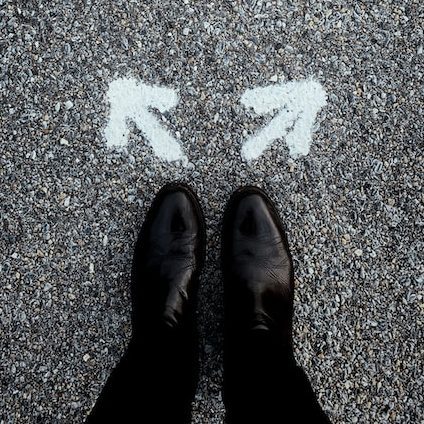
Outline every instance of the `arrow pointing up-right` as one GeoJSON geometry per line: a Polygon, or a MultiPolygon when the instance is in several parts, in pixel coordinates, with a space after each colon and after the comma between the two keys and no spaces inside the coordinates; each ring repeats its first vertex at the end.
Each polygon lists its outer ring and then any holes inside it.
{"type": "Polygon", "coordinates": [[[268,125],[246,140],[242,148],[242,157],[248,161],[259,158],[265,150],[276,139],[285,138],[291,156],[296,157],[308,154],[312,138],[312,132],[317,113],[326,105],[326,92],[318,82],[310,80],[294,81],[284,84],[246,90],[240,101],[247,107],[253,108],[257,114],[264,115],[279,109],[278,114],[272,119],[268,125]]]}

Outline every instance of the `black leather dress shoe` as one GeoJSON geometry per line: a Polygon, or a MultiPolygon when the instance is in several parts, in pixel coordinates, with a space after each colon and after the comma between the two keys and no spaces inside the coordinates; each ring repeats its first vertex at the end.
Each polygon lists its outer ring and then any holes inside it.
{"type": "Polygon", "coordinates": [[[173,329],[177,331],[185,331],[193,324],[195,301],[199,274],[203,264],[205,255],[205,227],[203,215],[198,200],[194,194],[187,186],[180,184],[170,184],[161,189],[154,201],[146,217],[144,224],[137,241],[133,262],[132,279],[133,333],[137,339],[139,331],[142,335],[158,329],[173,329]]]}
{"type": "Polygon", "coordinates": [[[294,281],[292,260],[283,226],[271,201],[263,191],[255,187],[245,187],[235,192],[229,202],[224,219],[222,257],[225,286],[225,303],[226,329],[237,334],[260,331],[274,333],[290,350],[292,345],[292,326],[294,281]]]}

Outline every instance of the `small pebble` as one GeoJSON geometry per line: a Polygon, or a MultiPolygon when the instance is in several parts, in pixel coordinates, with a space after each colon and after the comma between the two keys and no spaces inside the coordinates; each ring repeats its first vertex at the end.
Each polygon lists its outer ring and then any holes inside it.
{"type": "Polygon", "coordinates": [[[69,101],[66,101],[64,105],[65,105],[66,110],[69,110],[73,108],[74,104],[71,100],[67,100],[69,101]]]}
{"type": "Polygon", "coordinates": [[[354,253],[355,253],[355,255],[359,257],[363,255],[363,253],[362,249],[356,249],[354,253]]]}

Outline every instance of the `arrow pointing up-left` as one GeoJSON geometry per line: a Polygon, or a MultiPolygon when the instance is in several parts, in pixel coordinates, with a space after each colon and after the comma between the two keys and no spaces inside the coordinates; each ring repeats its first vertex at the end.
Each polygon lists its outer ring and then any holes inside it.
{"type": "Polygon", "coordinates": [[[128,120],[133,121],[144,135],[151,145],[155,154],[159,157],[168,161],[181,160],[186,161],[187,159],[183,152],[179,143],[160,123],[155,116],[149,109],[153,108],[157,109],[162,113],[174,107],[178,104],[179,99],[176,91],[169,88],[155,86],[151,86],[141,83],[134,79],[120,78],[111,83],[107,94],[110,104],[110,118],[105,130],[105,135],[108,147],[121,147],[127,144],[129,135],[128,120]]]}

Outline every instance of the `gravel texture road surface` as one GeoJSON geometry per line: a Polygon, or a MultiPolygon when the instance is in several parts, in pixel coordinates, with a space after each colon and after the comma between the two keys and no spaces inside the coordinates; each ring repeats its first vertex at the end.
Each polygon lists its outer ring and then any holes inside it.
{"type": "Polygon", "coordinates": [[[423,423],[423,408],[423,172],[424,93],[423,86],[423,35],[424,7],[421,1],[292,0],[288,1],[199,1],[0,0],[0,423],[82,423],[112,369],[124,351],[131,333],[130,320],[129,274],[135,238],[154,195],[164,183],[174,180],[188,181],[200,197],[208,225],[208,255],[201,283],[198,317],[201,335],[202,373],[194,406],[194,423],[222,423],[222,284],[219,263],[221,218],[226,201],[235,188],[250,183],[264,188],[273,198],[286,225],[295,263],[296,287],[294,333],[297,359],[309,376],[320,401],[334,423],[423,423]],[[273,114],[259,116],[239,102],[245,90],[311,78],[320,83],[327,93],[327,105],[317,114],[310,154],[292,159],[284,139],[277,140],[257,159],[247,162],[240,153],[245,139],[271,121],[273,114]],[[146,84],[167,87],[179,92],[178,106],[164,113],[154,112],[168,131],[179,140],[188,162],[168,162],[155,156],[142,131],[131,122],[128,146],[119,150],[107,148],[104,131],[109,119],[108,87],[117,78],[134,78],[146,84]]]}

